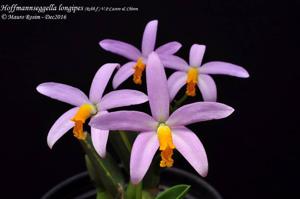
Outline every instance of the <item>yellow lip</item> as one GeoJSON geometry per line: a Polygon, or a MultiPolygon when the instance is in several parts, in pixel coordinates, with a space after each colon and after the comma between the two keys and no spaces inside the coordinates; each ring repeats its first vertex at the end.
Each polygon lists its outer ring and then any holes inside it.
{"type": "Polygon", "coordinates": [[[171,130],[167,125],[163,124],[162,124],[158,127],[157,132],[160,147],[159,149],[161,152],[161,158],[160,167],[169,167],[173,166],[174,161],[172,158],[173,153],[173,149],[175,149],[175,145],[173,143],[172,134],[171,130]]]}

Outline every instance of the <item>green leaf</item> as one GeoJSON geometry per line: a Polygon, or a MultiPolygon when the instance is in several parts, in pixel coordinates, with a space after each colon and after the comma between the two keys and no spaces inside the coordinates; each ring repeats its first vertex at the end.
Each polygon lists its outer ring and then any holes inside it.
{"type": "MultiPolygon", "coordinates": [[[[118,131],[117,132],[113,132],[108,136],[110,136],[109,140],[114,150],[118,156],[121,161],[124,168],[128,175],[129,175],[129,164],[131,148],[133,140],[131,138],[126,131],[118,131]]],[[[130,134],[133,134],[133,132],[130,132],[130,134]]]]}
{"type": "Polygon", "coordinates": [[[100,178],[99,172],[98,174],[97,171],[94,167],[94,166],[91,161],[87,155],[85,155],[85,160],[88,173],[92,181],[93,181],[95,185],[97,190],[100,191],[104,191],[104,188],[100,178]]]}
{"type": "Polygon", "coordinates": [[[112,199],[112,197],[106,192],[97,192],[97,196],[96,199],[112,199]]]}
{"type": "Polygon", "coordinates": [[[172,187],[167,189],[159,194],[155,199],[182,199],[186,194],[190,188],[190,185],[186,185],[182,184],[183,185],[176,185],[172,187]]]}
{"type": "Polygon", "coordinates": [[[122,198],[124,195],[124,179],[122,174],[115,161],[111,158],[109,154],[107,153],[106,157],[103,159],[98,155],[93,146],[91,142],[91,139],[89,134],[87,134],[87,138],[84,140],[80,140],[80,142],[85,152],[93,166],[93,167],[98,175],[99,173],[99,180],[100,178],[103,186],[104,186],[105,190],[109,192],[113,197],[118,198],[122,198]]]}

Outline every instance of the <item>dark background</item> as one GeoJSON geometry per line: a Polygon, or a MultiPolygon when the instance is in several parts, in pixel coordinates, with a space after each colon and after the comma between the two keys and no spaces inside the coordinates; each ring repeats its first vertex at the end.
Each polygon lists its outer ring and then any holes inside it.
{"type": "MultiPolygon", "coordinates": [[[[190,126],[198,134],[205,146],[208,154],[210,168],[207,180],[226,198],[299,198],[297,163],[298,156],[299,131],[296,127],[299,117],[296,95],[299,91],[297,78],[299,78],[299,16],[297,12],[300,4],[289,1],[264,1],[260,0],[248,1],[222,1],[216,0],[194,1],[173,1],[165,5],[151,1],[140,3],[129,1],[99,1],[98,4],[77,3],[74,5],[105,5],[114,6],[129,5],[140,8],[138,12],[86,13],[68,14],[68,19],[60,21],[0,21],[1,98],[2,102],[1,111],[1,179],[5,183],[0,190],[11,194],[8,198],[38,198],[51,187],[68,177],[85,170],[81,148],[69,132],[51,150],[47,147],[46,138],[48,131],[55,120],[72,106],[51,99],[38,94],[35,88],[39,83],[50,81],[62,82],[79,88],[87,93],[94,74],[101,65],[108,62],[125,63],[126,59],[104,51],[99,47],[98,42],[105,38],[119,39],[133,44],[139,47],[144,27],[147,22],[153,19],[159,19],[157,46],[166,42],[176,40],[184,44],[178,55],[188,60],[189,47],[194,43],[207,44],[204,62],[216,60],[228,61],[245,67],[250,73],[250,79],[242,79],[226,76],[214,76],[218,87],[218,100],[235,108],[234,114],[227,119],[190,126]]],[[[174,165],[196,173],[183,158],[179,156],[174,165]]],[[[121,87],[127,89],[131,82],[127,81],[128,84],[121,87]]]]}

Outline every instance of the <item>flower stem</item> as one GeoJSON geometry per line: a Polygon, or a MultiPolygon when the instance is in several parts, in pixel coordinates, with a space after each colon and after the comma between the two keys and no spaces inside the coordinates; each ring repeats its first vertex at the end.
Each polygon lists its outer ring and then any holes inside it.
{"type": "Polygon", "coordinates": [[[122,131],[119,131],[119,133],[124,144],[129,152],[131,151],[131,147],[132,147],[127,135],[126,132],[122,131]]]}
{"type": "Polygon", "coordinates": [[[126,194],[126,199],[142,199],[142,183],[136,184],[138,185],[134,185],[131,183],[129,183],[127,187],[126,194]]]}
{"type": "Polygon", "coordinates": [[[186,101],[188,99],[188,95],[184,94],[179,100],[174,100],[174,106],[170,108],[171,110],[171,112],[173,112],[182,105],[182,103],[186,101]]]}

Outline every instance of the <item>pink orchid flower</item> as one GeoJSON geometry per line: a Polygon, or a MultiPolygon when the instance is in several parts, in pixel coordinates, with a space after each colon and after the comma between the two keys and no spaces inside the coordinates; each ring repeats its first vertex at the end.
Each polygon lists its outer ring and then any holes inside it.
{"type": "MultiPolygon", "coordinates": [[[[69,130],[73,127],[73,134],[78,139],[85,139],[86,135],[83,130],[83,125],[88,118],[92,120],[100,115],[106,114],[108,109],[131,105],[140,104],[148,101],[148,97],[143,93],[138,91],[125,89],[121,90],[113,91],[103,96],[104,91],[115,68],[119,66],[119,64],[110,63],[102,66],[97,72],[92,82],[89,94],[89,98],[80,90],[71,86],[59,83],[49,82],[40,84],[37,88],[38,92],[51,98],[74,105],[75,107],[69,110],[59,117],[50,130],[47,137],[47,142],[49,147],[52,148],[55,143],[69,130]]],[[[101,130],[91,127],[91,134],[93,145],[97,152],[101,157],[105,157],[106,151],[106,147],[109,131],[107,130],[101,130]]]]}
{"type": "Polygon", "coordinates": [[[162,64],[157,54],[154,52],[149,55],[147,71],[146,72],[147,90],[152,116],[142,112],[136,111],[117,111],[100,116],[91,121],[90,124],[92,127],[104,130],[123,130],[140,132],[133,145],[130,161],[130,173],[132,183],[137,184],[142,180],[148,169],[157,150],[161,150],[161,158],[160,167],[171,167],[175,161],[172,159],[173,151],[176,148],[187,160],[200,175],[206,176],[208,169],[208,163],[205,150],[199,138],[190,130],[185,126],[193,123],[224,118],[230,115],[234,110],[230,107],[224,104],[213,102],[198,102],[186,105],[178,109],[169,116],[169,94],[166,75],[162,64]]]}
{"type": "Polygon", "coordinates": [[[186,92],[188,96],[196,96],[196,85],[198,86],[201,92],[204,101],[217,101],[217,91],[215,83],[210,74],[219,74],[235,76],[241,78],[245,78],[249,77],[248,72],[243,68],[239,66],[229,63],[218,61],[214,61],[206,63],[201,65],[204,54],[206,47],[203,45],[193,44],[190,50],[189,64],[182,60],[177,63],[175,67],[169,66],[172,68],[178,70],[169,77],[168,81],[168,85],[170,92],[170,99],[173,100],[173,99],[181,88],[186,84],[187,85],[186,92]]]}
{"type": "MultiPolygon", "coordinates": [[[[106,50],[130,59],[131,61],[127,63],[120,67],[113,79],[113,87],[116,88],[122,83],[126,80],[133,74],[133,80],[135,84],[142,84],[142,75],[146,67],[149,54],[154,51],[156,41],[157,30],[158,20],[153,20],[148,23],[145,28],[142,41],[142,51],[141,51],[132,45],[121,41],[106,39],[103,40],[99,43],[102,48],[106,50]]],[[[181,48],[181,44],[175,41],[164,44],[156,49],[155,52],[159,55],[163,62],[167,62],[166,67],[170,66],[177,67],[172,65],[175,63],[176,64],[182,60],[178,57],[173,55],[175,53],[181,48]]]]}

